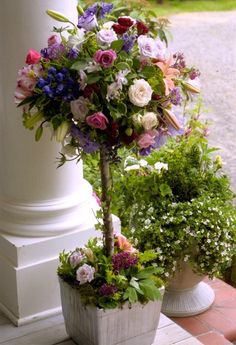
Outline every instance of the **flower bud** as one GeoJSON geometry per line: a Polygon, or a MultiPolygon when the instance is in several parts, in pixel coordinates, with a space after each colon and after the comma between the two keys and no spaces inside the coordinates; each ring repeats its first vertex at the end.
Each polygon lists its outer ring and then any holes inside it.
{"type": "Polygon", "coordinates": [[[82,7],[78,4],[77,7],[77,11],[79,15],[83,15],[84,13],[84,11],[82,7]]]}
{"type": "Polygon", "coordinates": [[[177,130],[180,130],[181,128],[181,126],[175,115],[170,110],[166,109],[163,110],[164,116],[166,121],[177,130]]]}
{"type": "Polygon", "coordinates": [[[183,82],[183,84],[187,90],[193,93],[200,93],[200,89],[197,87],[187,82],[183,82]]]}
{"type": "Polygon", "coordinates": [[[70,126],[68,122],[65,121],[56,129],[55,133],[55,137],[57,142],[63,142],[64,139],[68,132],[70,126]]]}
{"type": "Polygon", "coordinates": [[[127,136],[131,136],[133,132],[133,129],[131,128],[127,128],[125,132],[127,136]]]}
{"type": "Polygon", "coordinates": [[[46,13],[52,18],[60,22],[70,22],[68,18],[67,18],[63,15],[60,13],[53,10],[47,10],[46,13]]]}

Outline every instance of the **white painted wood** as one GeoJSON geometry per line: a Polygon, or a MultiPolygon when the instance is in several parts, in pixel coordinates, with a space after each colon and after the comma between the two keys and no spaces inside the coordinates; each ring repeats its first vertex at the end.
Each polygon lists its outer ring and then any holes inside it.
{"type": "Polygon", "coordinates": [[[177,343],[182,340],[184,340],[190,338],[191,336],[190,334],[175,324],[173,324],[162,328],[157,332],[155,340],[154,345],[169,345],[177,343]]]}
{"type": "Polygon", "coordinates": [[[22,336],[2,343],[0,343],[2,345],[50,345],[55,344],[64,340],[68,339],[68,337],[65,330],[64,323],[63,323],[51,327],[22,336]]]}

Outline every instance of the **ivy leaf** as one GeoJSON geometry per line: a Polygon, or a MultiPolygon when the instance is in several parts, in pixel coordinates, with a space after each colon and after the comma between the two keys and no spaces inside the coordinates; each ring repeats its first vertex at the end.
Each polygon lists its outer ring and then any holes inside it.
{"type": "Polygon", "coordinates": [[[117,41],[113,41],[111,44],[111,49],[112,49],[117,52],[119,52],[122,48],[124,43],[123,40],[115,40],[117,41]]]}
{"type": "Polygon", "coordinates": [[[119,62],[116,66],[117,69],[119,70],[123,70],[128,69],[129,71],[130,67],[129,64],[125,62],[119,62]]]}

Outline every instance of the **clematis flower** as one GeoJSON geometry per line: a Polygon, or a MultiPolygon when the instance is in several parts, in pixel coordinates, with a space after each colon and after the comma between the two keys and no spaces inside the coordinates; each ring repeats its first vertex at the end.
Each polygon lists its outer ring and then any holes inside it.
{"type": "Polygon", "coordinates": [[[173,80],[177,78],[180,73],[178,69],[171,67],[169,67],[173,65],[172,55],[171,57],[170,55],[169,59],[162,61],[156,62],[155,65],[157,65],[161,70],[163,72],[164,78],[163,80],[165,85],[165,95],[169,95],[170,91],[175,88],[175,85],[173,80]]]}

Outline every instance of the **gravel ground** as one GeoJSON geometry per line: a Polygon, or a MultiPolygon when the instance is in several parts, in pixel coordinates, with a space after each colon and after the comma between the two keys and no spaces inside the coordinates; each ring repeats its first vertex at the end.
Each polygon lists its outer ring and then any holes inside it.
{"type": "Polygon", "coordinates": [[[221,149],[219,153],[225,162],[224,169],[230,176],[233,189],[236,191],[236,11],[230,12],[213,12],[191,13],[176,15],[171,17],[172,29],[174,40],[170,45],[172,52],[179,51],[184,52],[188,66],[194,65],[201,70],[201,84],[204,102],[208,112],[204,114],[202,118],[212,121],[209,138],[210,144],[221,149]]]}

